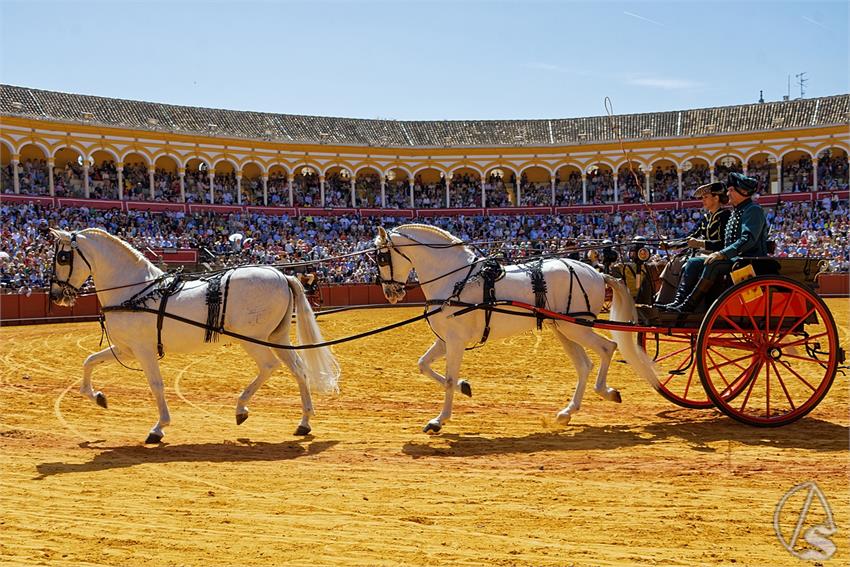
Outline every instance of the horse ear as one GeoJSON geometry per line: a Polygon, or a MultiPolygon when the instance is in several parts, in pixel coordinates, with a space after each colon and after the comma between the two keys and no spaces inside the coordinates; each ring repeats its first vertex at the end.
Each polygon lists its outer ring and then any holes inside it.
{"type": "Polygon", "coordinates": [[[51,228],[50,231],[51,235],[56,239],[60,241],[70,241],[70,233],[62,230],[58,229],[51,228]]]}
{"type": "Polygon", "coordinates": [[[388,235],[386,230],[382,227],[380,226],[378,227],[378,231],[379,239],[383,241],[384,241],[388,239],[388,235]]]}

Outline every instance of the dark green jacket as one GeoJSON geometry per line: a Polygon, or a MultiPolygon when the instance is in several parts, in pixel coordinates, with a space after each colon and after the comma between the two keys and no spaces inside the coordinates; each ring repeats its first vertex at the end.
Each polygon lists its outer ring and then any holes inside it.
{"type": "Polygon", "coordinates": [[[732,260],[742,256],[764,256],[768,255],[767,245],[769,232],[769,227],[762,207],[748,199],[733,209],[731,216],[727,224],[724,239],[724,247],[719,251],[732,260]]]}

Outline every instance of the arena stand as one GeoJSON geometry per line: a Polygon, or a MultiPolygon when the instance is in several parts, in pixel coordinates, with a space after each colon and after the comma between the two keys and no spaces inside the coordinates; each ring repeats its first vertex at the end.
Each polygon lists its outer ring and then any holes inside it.
{"type": "MultiPolygon", "coordinates": [[[[43,287],[51,249],[43,235],[47,225],[76,229],[97,225],[123,237],[158,261],[197,267],[206,262],[269,263],[321,258],[368,247],[376,228],[413,220],[435,223],[468,240],[507,240],[504,251],[516,259],[582,238],[626,240],[638,235],[676,237],[687,232],[699,216],[698,202],[689,199],[695,187],[738,170],[760,179],[762,201],[769,209],[780,254],[827,255],[835,272],[847,271],[848,96],[642,114],[542,120],[440,121],[365,120],[219,110],[104,98],[0,85],[0,185],[4,258],[0,270],[4,294],[3,320],[15,311],[8,296],[35,297],[43,287]],[[226,238],[236,231],[251,245],[235,252],[226,238]]],[[[325,303],[383,300],[372,292],[342,293],[344,286],[368,286],[375,273],[369,264],[353,260],[336,266],[319,266],[321,277],[337,291],[325,303]]]]}

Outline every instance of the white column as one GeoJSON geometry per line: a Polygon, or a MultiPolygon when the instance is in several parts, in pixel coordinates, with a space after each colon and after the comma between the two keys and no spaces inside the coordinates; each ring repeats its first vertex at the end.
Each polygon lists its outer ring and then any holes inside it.
{"type": "Polygon", "coordinates": [[[682,173],[680,169],[677,169],[678,183],[678,199],[681,201],[683,197],[682,173]]]}
{"type": "Polygon", "coordinates": [[[155,170],[152,166],[148,171],[149,175],[149,194],[151,200],[155,200],[155,181],[154,176],[155,170]]]}
{"type": "Polygon", "coordinates": [[[482,178],[481,187],[481,204],[482,208],[486,208],[486,192],[485,183],[483,179],[482,178]]]}
{"type": "Polygon", "coordinates": [[[48,171],[49,193],[52,198],[55,196],[54,170],[55,161],[52,158],[47,160],[48,166],[48,171]]]}
{"type": "Polygon", "coordinates": [[[521,185],[521,178],[518,178],[516,188],[516,206],[522,206],[521,193],[522,190],[521,185]]]}
{"type": "Polygon", "coordinates": [[[716,179],[715,176],[715,167],[713,164],[709,166],[710,176],[710,183],[714,183],[716,179]]]}
{"type": "Polygon", "coordinates": [[[614,186],[614,200],[615,204],[620,202],[619,189],[618,178],[618,174],[614,172],[613,176],[614,186]]]}
{"type": "Polygon", "coordinates": [[[645,179],[645,183],[644,185],[646,193],[645,198],[647,202],[652,202],[652,197],[651,176],[651,171],[644,173],[645,179]]]}
{"type": "Polygon", "coordinates": [[[385,208],[386,202],[386,180],[382,176],[381,181],[381,208],[385,208]]]}
{"type": "Polygon", "coordinates": [[[410,207],[412,210],[415,206],[414,195],[414,188],[415,182],[412,178],[409,181],[409,191],[410,207]]]}
{"type": "MultiPolygon", "coordinates": [[[[320,206],[323,207],[325,206],[325,178],[323,175],[319,177],[320,183],[320,206]]],[[[306,175],[305,178],[305,191],[306,189],[306,175]]]]}
{"type": "Polygon", "coordinates": [[[13,172],[13,188],[15,194],[20,194],[19,164],[19,158],[14,156],[11,161],[13,172]]]}
{"type": "Polygon", "coordinates": [[[354,176],[352,175],[350,182],[350,202],[352,208],[356,208],[356,181],[354,176]]]}
{"type": "Polygon", "coordinates": [[[90,198],[89,173],[89,163],[87,159],[84,159],[83,168],[83,177],[84,195],[86,199],[90,198]]]}
{"type": "Polygon", "coordinates": [[[215,174],[213,170],[209,170],[209,203],[214,205],[214,184],[215,174]]]}
{"type": "Polygon", "coordinates": [[[581,176],[582,182],[582,202],[583,204],[587,204],[587,176],[585,172],[582,172],[581,176]]]}
{"type": "Polygon", "coordinates": [[[264,206],[268,206],[268,177],[269,176],[266,175],[262,176],[263,196],[263,204],[264,206]]]}
{"type": "Polygon", "coordinates": [[[776,166],[777,175],[778,179],[777,188],[777,193],[782,193],[783,189],[783,170],[781,161],[777,161],[776,166]]]}
{"type": "Polygon", "coordinates": [[[242,177],[241,173],[236,175],[237,186],[236,184],[237,192],[237,204],[240,205],[242,204],[242,196],[241,185],[242,177]]]}
{"type": "Polygon", "coordinates": [[[550,176],[551,194],[551,198],[550,202],[551,206],[555,206],[556,181],[554,176],[550,176]]]}
{"type": "Polygon", "coordinates": [[[813,183],[813,188],[812,186],[811,191],[816,192],[818,191],[818,165],[819,159],[816,157],[812,159],[813,175],[812,179],[813,183]]]}
{"type": "Polygon", "coordinates": [[[448,173],[445,178],[446,191],[445,192],[445,207],[450,209],[450,190],[451,178],[448,173]]]}
{"type": "Polygon", "coordinates": [[[294,207],[294,191],[293,193],[294,175],[289,173],[287,177],[287,181],[288,197],[289,207],[294,207]]]}
{"type": "Polygon", "coordinates": [[[180,198],[182,203],[186,202],[185,178],[185,168],[180,167],[178,171],[180,186],[180,198]]]}
{"type": "Polygon", "coordinates": [[[123,162],[119,162],[116,164],[117,176],[117,182],[119,187],[118,192],[119,200],[124,200],[124,191],[123,168],[123,162]]]}

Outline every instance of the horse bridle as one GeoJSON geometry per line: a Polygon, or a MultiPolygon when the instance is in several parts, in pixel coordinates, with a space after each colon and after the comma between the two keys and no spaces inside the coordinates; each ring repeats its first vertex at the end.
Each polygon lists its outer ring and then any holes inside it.
{"type": "Polygon", "coordinates": [[[72,232],[70,239],[70,250],[61,250],[64,245],[61,241],[56,243],[50,282],[51,286],[55,284],[61,288],[64,295],[69,295],[78,296],[81,292],[81,288],[73,286],[70,282],[74,268],[74,257],[77,253],[88,267],[91,272],[92,268],[91,265],[78,245],[77,240],[77,232],[72,232]],[[56,265],[69,266],[69,272],[65,280],[59,280],[56,276],[56,265]]]}
{"type": "MultiPolygon", "coordinates": [[[[401,282],[395,279],[391,253],[395,252],[412,264],[412,260],[405,254],[397,248],[390,237],[391,232],[387,237],[387,243],[377,248],[375,256],[375,260],[378,268],[377,280],[379,284],[386,285],[392,285],[404,287],[407,282],[401,282]],[[381,275],[380,268],[389,266],[390,274],[389,279],[384,279],[381,275]]],[[[415,242],[417,241],[404,235],[399,234],[415,242]]]]}

